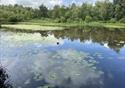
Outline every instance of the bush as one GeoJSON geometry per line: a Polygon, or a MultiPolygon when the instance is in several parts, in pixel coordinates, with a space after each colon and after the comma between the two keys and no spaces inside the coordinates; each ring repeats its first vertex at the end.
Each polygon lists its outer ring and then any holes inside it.
{"type": "Polygon", "coordinates": [[[11,16],[8,18],[8,22],[18,22],[23,20],[21,17],[17,16],[11,16]]]}
{"type": "Polygon", "coordinates": [[[114,23],[117,21],[115,20],[117,19],[113,18],[112,19],[111,18],[109,22],[114,23]]]}
{"type": "Polygon", "coordinates": [[[125,18],[123,18],[119,20],[119,22],[124,23],[125,23],[125,18]]]}
{"type": "Polygon", "coordinates": [[[66,22],[66,19],[63,17],[59,17],[61,18],[56,18],[55,21],[57,23],[62,23],[66,22]]]}
{"type": "Polygon", "coordinates": [[[59,23],[61,22],[59,18],[56,18],[54,21],[54,22],[59,23]]]}
{"type": "Polygon", "coordinates": [[[60,20],[62,23],[66,22],[66,19],[63,17],[61,17],[60,20]]]}
{"type": "Polygon", "coordinates": [[[67,20],[68,23],[71,23],[72,21],[71,17],[70,19],[69,17],[67,20]]]}
{"type": "Polygon", "coordinates": [[[91,20],[93,20],[91,16],[86,16],[85,18],[85,22],[88,22],[86,23],[91,22],[93,21],[91,20]]]}

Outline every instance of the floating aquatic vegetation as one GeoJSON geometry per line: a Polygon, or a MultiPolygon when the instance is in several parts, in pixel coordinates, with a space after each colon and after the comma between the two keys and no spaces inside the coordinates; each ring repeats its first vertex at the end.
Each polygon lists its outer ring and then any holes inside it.
{"type": "MultiPolygon", "coordinates": [[[[54,27],[46,26],[34,25],[30,25],[18,24],[20,25],[17,24],[15,25],[2,25],[2,27],[11,28],[18,30],[26,30],[37,31],[41,31],[54,30],[63,30],[65,28],[61,27],[54,27]]],[[[10,30],[11,30],[11,29],[10,28],[10,30]]]]}

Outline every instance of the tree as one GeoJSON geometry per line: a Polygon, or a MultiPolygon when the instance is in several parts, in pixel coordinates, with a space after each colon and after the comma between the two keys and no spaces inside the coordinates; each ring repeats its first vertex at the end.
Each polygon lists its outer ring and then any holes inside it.
{"type": "Polygon", "coordinates": [[[72,21],[78,21],[79,19],[79,14],[80,10],[79,7],[76,6],[74,2],[71,7],[70,14],[70,19],[72,19],[72,21]]]}
{"type": "Polygon", "coordinates": [[[55,5],[51,13],[51,17],[55,19],[56,18],[60,18],[60,14],[61,16],[60,11],[60,6],[59,5],[55,5]]]}
{"type": "Polygon", "coordinates": [[[84,21],[86,17],[86,16],[91,15],[92,5],[91,5],[87,3],[83,3],[80,9],[80,15],[79,13],[80,16],[79,17],[83,19],[84,21]]]}
{"type": "Polygon", "coordinates": [[[15,22],[28,20],[32,19],[41,18],[46,18],[55,20],[57,22],[78,22],[87,21],[87,22],[92,20],[96,21],[100,20],[101,21],[106,21],[115,22],[115,20],[118,21],[123,22],[125,17],[125,0],[114,0],[114,2],[110,2],[110,0],[104,0],[102,1],[98,1],[93,5],[88,3],[84,3],[80,6],[77,6],[74,2],[72,5],[65,7],[67,6],[63,6],[55,5],[54,8],[50,9],[49,9],[45,6],[43,4],[39,6],[39,8],[38,9],[34,9],[30,7],[24,7],[21,5],[0,5],[0,18],[1,22],[15,22]]]}
{"type": "Polygon", "coordinates": [[[115,10],[114,14],[116,19],[119,20],[125,17],[125,0],[114,0],[115,10]]]}
{"type": "Polygon", "coordinates": [[[42,5],[39,6],[39,16],[42,17],[48,17],[48,11],[47,7],[42,4],[42,5]]]}
{"type": "Polygon", "coordinates": [[[14,20],[14,22],[26,20],[32,19],[34,16],[34,10],[33,9],[29,7],[25,7],[18,5],[13,5],[15,6],[11,5],[5,6],[4,5],[0,5],[0,20],[3,22],[7,22],[8,21],[13,22],[14,20]]]}
{"type": "Polygon", "coordinates": [[[99,21],[100,20],[104,20],[102,21],[109,20],[113,17],[113,5],[110,1],[106,0],[104,1],[100,1],[96,2],[96,3],[95,7],[98,14],[99,21]]]}

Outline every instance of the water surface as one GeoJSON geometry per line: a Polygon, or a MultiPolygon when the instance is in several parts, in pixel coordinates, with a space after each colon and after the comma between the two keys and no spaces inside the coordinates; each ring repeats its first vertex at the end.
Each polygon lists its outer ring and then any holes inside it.
{"type": "Polygon", "coordinates": [[[76,29],[71,29],[52,31],[38,31],[34,32],[30,31],[22,31],[12,30],[10,31],[6,29],[1,29],[0,34],[0,60],[1,68],[3,68],[8,76],[5,82],[5,83],[14,88],[125,88],[125,30],[121,29],[116,29],[94,28],[90,28],[86,27],[88,28],[76,29]]]}

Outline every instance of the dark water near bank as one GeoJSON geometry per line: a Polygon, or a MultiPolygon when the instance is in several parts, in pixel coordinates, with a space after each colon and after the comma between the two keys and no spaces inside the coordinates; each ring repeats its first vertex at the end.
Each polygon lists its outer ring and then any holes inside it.
{"type": "Polygon", "coordinates": [[[70,29],[54,31],[46,31],[42,32],[38,31],[37,32],[29,31],[19,31],[15,30],[11,31],[1,29],[0,34],[0,84],[1,88],[29,88],[125,88],[125,30],[121,29],[116,29],[94,28],[85,28],[83,29],[70,29]]]}

